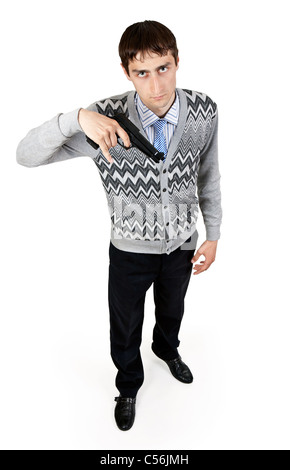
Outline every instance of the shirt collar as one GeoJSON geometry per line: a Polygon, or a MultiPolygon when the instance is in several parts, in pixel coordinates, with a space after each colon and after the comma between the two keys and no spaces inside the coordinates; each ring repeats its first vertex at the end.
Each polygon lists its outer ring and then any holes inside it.
{"type": "MultiPolygon", "coordinates": [[[[144,105],[138,93],[136,91],[135,98],[135,103],[141,122],[143,128],[145,129],[152,125],[160,118],[144,105]]],[[[179,110],[179,98],[176,90],[176,95],[175,100],[173,104],[163,119],[172,124],[176,126],[178,124],[179,110]]]]}

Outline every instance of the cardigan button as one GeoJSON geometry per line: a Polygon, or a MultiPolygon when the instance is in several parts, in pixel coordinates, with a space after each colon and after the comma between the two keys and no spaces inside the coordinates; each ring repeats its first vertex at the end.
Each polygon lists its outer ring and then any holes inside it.
{"type": "Polygon", "coordinates": [[[167,170],[165,169],[163,169],[163,173],[166,173],[167,170]]]}
{"type": "Polygon", "coordinates": [[[167,191],[166,190],[166,188],[163,188],[163,192],[167,191]]]}

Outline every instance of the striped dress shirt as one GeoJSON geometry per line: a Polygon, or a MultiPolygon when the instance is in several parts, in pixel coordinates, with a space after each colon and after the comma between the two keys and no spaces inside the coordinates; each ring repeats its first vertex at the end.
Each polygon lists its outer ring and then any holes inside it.
{"type": "MultiPolygon", "coordinates": [[[[155,132],[153,124],[160,118],[144,105],[138,93],[136,91],[135,98],[135,103],[142,126],[147,136],[149,141],[153,144],[154,142],[155,132]]],[[[170,142],[175,130],[178,123],[179,113],[179,99],[177,91],[176,93],[176,97],[174,102],[169,110],[163,119],[167,121],[164,129],[166,141],[167,148],[168,150],[170,142]]]]}

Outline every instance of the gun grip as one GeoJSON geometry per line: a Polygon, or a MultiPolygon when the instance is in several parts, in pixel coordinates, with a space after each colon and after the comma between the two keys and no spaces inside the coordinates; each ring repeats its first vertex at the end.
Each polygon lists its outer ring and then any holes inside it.
{"type": "Polygon", "coordinates": [[[97,150],[99,147],[100,146],[91,139],[87,136],[86,135],[86,139],[89,144],[94,148],[97,150]]]}
{"type": "MultiPolygon", "coordinates": [[[[122,139],[119,137],[118,136],[117,140],[120,146],[126,149],[127,150],[128,150],[133,147],[132,142],[130,144],[130,146],[128,147],[125,146],[122,139]]],[[[128,133],[130,140],[131,142],[131,139],[130,135],[128,133]]]]}

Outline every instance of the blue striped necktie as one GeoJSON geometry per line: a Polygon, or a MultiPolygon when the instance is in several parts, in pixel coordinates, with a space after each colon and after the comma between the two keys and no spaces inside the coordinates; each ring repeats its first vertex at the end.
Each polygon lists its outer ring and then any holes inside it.
{"type": "Polygon", "coordinates": [[[166,140],[165,136],[164,129],[165,126],[167,121],[165,120],[159,119],[153,123],[154,131],[155,131],[154,138],[154,144],[153,144],[156,149],[164,153],[164,158],[163,160],[164,162],[167,154],[167,149],[166,140]]]}

